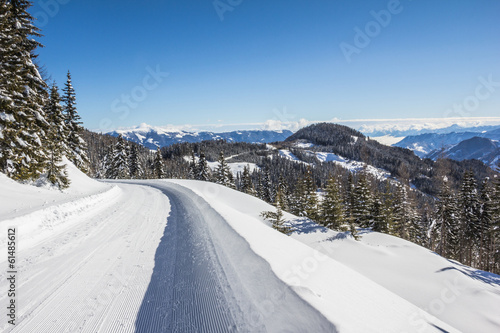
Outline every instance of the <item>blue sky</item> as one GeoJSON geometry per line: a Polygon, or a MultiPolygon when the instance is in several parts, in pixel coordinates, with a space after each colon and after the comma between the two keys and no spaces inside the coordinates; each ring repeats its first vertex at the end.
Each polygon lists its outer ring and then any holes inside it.
{"type": "Polygon", "coordinates": [[[216,0],[177,0],[109,1],[44,0],[36,2],[31,10],[44,34],[39,60],[61,87],[64,82],[66,70],[71,70],[76,91],[79,111],[87,128],[107,130],[146,123],[156,125],[195,125],[213,130],[217,124],[260,124],[270,120],[277,122],[293,122],[303,118],[308,120],[402,118],[481,117],[500,116],[500,2],[496,0],[468,1],[403,0],[399,1],[311,0],[216,0]]]}

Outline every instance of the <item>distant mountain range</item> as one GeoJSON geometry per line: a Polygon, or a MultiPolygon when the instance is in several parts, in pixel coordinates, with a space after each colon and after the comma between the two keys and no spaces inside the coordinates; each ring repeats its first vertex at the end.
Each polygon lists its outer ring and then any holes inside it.
{"type": "MultiPolygon", "coordinates": [[[[421,158],[429,158],[435,160],[440,157],[445,157],[459,161],[467,159],[477,159],[494,168],[500,159],[500,126],[461,127],[457,125],[439,129],[421,128],[417,130],[395,131],[394,127],[387,127],[385,131],[371,132],[370,134],[383,135],[381,134],[400,135],[407,133],[425,133],[416,135],[410,135],[392,146],[406,148],[412,151],[421,158]]],[[[292,139],[296,139],[298,135],[288,130],[245,130],[219,133],[207,131],[196,132],[184,131],[171,128],[152,126],[144,124],[133,128],[118,130],[106,134],[116,137],[121,135],[128,140],[142,145],[150,149],[168,146],[177,143],[187,142],[192,143],[208,140],[225,140],[229,142],[264,143],[279,142],[292,139]]],[[[320,131],[321,138],[332,139],[340,138],[330,138],[320,131]]],[[[357,135],[350,134],[354,136],[364,135],[356,131],[357,135]]]]}
{"type": "Polygon", "coordinates": [[[135,128],[123,130],[117,130],[106,134],[116,137],[122,135],[125,139],[142,145],[150,149],[154,149],[171,145],[177,143],[187,142],[192,143],[208,140],[225,140],[229,142],[264,143],[283,141],[294,133],[287,130],[274,131],[268,130],[253,130],[226,132],[222,133],[206,132],[191,132],[152,126],[143,124],[135,128]]]}
{"type": "Polygon", "coordinates": [[[475,132],[466,132],[441,134],[435,133],[430,133],[413,136],[409,136],[392,146],[407,148],[415,152],[416,155],[422,158],[429,158],[435,160],[440,157],[445,157],[459,161],[467,159],[477,159],[494,168],[500,157],[500,128],[496,127],[487,131],[480,131],[481,128],[475,129],[475,132]]]}

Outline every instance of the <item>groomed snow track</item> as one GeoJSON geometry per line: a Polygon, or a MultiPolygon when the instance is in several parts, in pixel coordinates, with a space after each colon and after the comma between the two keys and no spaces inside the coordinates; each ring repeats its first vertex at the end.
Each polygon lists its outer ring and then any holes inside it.
{"type": "MultiPolygon", "coordinates": [[[[121,190],[113,202],[103,203],[82,219],[70,216],[67,227],[25,250],[18,252],[17,319],[16,326],[0,323],[0,331],[29,333],[86,332],[304,332],[336,332],[335,327],[321,314],[301,298],[274,274],[267,262],[254,253],[246,241],[206,202],[187,188],[163,181],[114,182],[121,190]]],[[[2,273],[0,284],[1,290],[7,290],[6,277],[2,273]]],[[[0,305],[4,306],[8,300],[4,292],[0,297],[0,305]]],[[[22,243],[22,227],[18,236],[22,243]]]]}
{"type": "Polygon", "coordinates": [[[254,253],[244,239],[235,232],[219,214],[202,199],[188,189],[174,184],[164,183],[149,183],[149,185],[161,190],[168,196],[171,206],[171,211],[164,234],[156,253],[154,271],[136,321],[136,332],[307,332],[336,332],[335,328],[316,310],[300,298],[286,285],[273,274],[268,263],[254,253]]]}

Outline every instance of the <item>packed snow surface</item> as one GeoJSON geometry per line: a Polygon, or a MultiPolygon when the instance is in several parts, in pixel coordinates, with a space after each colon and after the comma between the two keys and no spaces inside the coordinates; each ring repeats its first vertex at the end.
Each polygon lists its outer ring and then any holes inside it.
{"type": "MultiPolygon", "coordinates": [[[[294,332],[499,332],[500,277],[459,265],[413,244],[390,236],[363,231],[361,241],[356,242],[347,235],[322,228],[308,220],[287,214],[287,218],[296,230],[290,237],[279,233],[260,217],[260,213],[273,207],[251,196],[212,183],[176,180],[124,181],[99,183],[80,175],[79,190],[69,188],[65,193],[18,184],[0,176],[3,200],[0,221],[5,240],[7,227],[16,226],[19,248],[17,254],[17,321],[15,326],[0,321],[0,331],[8,332],[294,332]],[[39,197],[50,197],[48,203],[39,197]]],[[[8,290],[5,270],[0,272],[0,290],[8,290]]],[[[6,293],[0,293],[0,306],[5,309],[9,300],[6,293]]],[[[5,255],[0,264],[6,268],[5,255]]]]}

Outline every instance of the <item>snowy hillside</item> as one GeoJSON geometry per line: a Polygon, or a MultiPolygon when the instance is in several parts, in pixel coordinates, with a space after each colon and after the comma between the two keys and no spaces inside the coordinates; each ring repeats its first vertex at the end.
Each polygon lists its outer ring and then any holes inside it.
{"type": "MultiPolygon", "coordinates": [[[[459,265],[411,243],[386,235],[365,232],[358,243],[345,234],[323,229],[308,220],[286,215],[297,230],[290,237],[279,233],[260,217],[260,212],[274,208],[258,199],[212,183],[180,180],[116,181],[109,185],[90,180],[70,166],[70,176],[75,186],[64,193],[15,183],[0,176],[3,203],[0,218],[1,228],[16,227],[19,246],[17,253],[17,321],[15,326],[2,322],[0,329],[6,332],[235,332],[459,332],[497,332],[500,327],[500,277],[459,265]]],[[[0,275],[0,288],[8,290],[6,275],[4,270],[0,275]]],[[[0,297],[0,304],[6,309],[8,298],[5,292],[0,297]]]]}
{"type": "Polygon", "coordinates": [[[128,129],[118,130],[108,133],[113,136],[121,135],[127,140],[141,144],[150,149],[154,149],[171,145],[175,143],[188,142],[192,143],[207,140],[218,140],[223,139],[229,142],[264,143],[283,141],[293,133],[287,130],[277,131],[263,130],[237,131],[221,133],[207,132],[191,132],[183,131],[171,128],[152,126],[145,124],[139,126],[128,129]]]}

